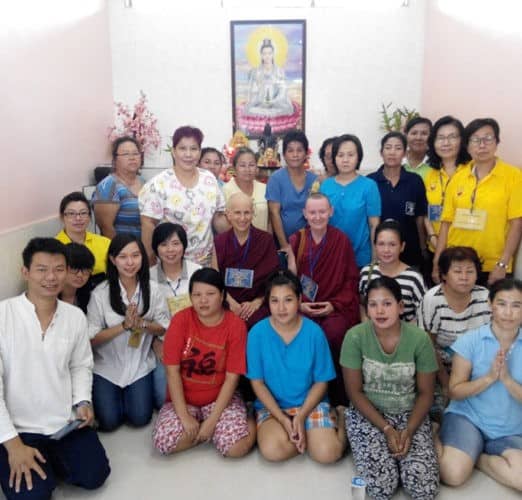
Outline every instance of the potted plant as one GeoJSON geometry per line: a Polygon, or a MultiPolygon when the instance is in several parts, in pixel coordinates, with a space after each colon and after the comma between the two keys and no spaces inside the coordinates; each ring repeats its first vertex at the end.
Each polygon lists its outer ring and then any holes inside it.
{"type": "Polygon", "coordinates": [[[387,132],[396,131],[403,132],[406,123],[411,119],[420,115],[415,109],[409,109],[405,106],[401,107],[392,108],[392,102],[386,105],[383,103],[380,111],[381,117],[381,129],[387,132]]]}

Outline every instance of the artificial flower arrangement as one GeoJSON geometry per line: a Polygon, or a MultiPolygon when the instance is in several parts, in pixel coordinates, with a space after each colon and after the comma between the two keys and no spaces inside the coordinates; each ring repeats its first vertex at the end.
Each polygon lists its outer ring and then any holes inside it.
{"type": "Polygon", "coordinates": [[[144,92],[140,89],[140,97],[132,112],[130,107],[120,102],[115,102],[116,110],[116,114],[115,125],[108,128],[108,137],[111,142],[122,136],[130,136],[135,138],[141,146],[141,151],[146,154],[150,153],[158,148],[161,141],[161,137],[157,125],[157,119],[147,106],[147,98],[144,92]]]}

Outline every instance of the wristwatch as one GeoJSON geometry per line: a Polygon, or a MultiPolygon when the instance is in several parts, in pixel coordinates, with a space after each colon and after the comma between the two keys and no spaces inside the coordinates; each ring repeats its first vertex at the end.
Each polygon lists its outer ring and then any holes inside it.
{"type": "Polygon", "coordinates": [[[83,400],[73,405],[73,409],[76,410],[81,407],[84,406],[92,406],[91,402],[87,400],[83,400]]]}
{"type": "Polygon", "coordinates": [[[507,268],[507,264],[506,263],[502,261],[498,261],[497,263],[496,261],[496,266],[502,269],[506,269],[507,268]]]}

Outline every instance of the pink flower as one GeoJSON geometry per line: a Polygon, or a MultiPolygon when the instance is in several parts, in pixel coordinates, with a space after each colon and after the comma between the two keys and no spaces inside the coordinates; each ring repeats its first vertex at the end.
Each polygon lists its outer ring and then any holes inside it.
{"type": "Polygon", "coordinates": [[[116,124],[108,128],[108,138],[112,141],[124,135],[134,136],[141,146],[142,150],[146,153],[158,148],[161,141],[160,133],[157,127],[157,119],[147,107],[147,101],[146,94],[140,89],[140,98],[132,110],[127,106],[120,102],[115,102],[116,113],[116,124]]]}

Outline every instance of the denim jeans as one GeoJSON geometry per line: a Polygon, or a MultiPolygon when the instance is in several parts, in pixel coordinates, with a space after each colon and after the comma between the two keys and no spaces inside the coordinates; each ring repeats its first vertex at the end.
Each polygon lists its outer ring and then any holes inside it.
{"type": "Polygon", "coordinates": [[[33,489],[28,492],[25,480],[22,480],[20,493],[15,493],[15,489],[9,487],[9,481],[10,467],[8,461],[8,455],[4,447],[0,445],[0,481],[2,489],[7,499],[26,500],[37,500],[50,499],[53,491],[56,486],[56,476],[68,483],[87,489],[94,489],[99,487],[104,483],[110,472],[110,466],[104,449],[98,438],[97,434],[92,428],[86,427],[72,432],[58,441],[51,440],[47,435],[29,433],[21,433],[19,436],[25,445],[38,449],[45,459],[45,464],[37,461],[48,477],[44,481],[37,473],[31,472],[33,484],[33,489]]]}
{"type": "Polygon", "coordinates": [[[121,425],[125,421],[134,426],[138,427],[143,426],[148,424],[152,416],[153,408],[153,380],[152,371],[150,373],[127,386],[123,388],[94,373],[93,378],[93,399],[94,411],[99,424],[99,429],[105,431],[110,431],[115,429],[121,425]]]}
{"type": "Polygon", "coordinates": [[[154,407],[159,410],[164,404],[166,399],[167,385],[166,371],[164,366],[159,360],[155,368],[152,373],[153,377],[153,395],[154,407]]]}

